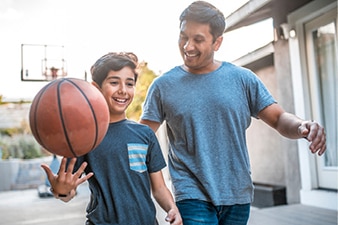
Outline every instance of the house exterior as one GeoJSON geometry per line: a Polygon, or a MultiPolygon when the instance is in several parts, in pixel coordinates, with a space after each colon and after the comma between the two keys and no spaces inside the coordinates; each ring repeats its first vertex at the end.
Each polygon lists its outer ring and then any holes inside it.
{"type": "Polygon", "coordinates": [[[227,26],[227,33],[272,17],[274,30],[274,41],[234,61],[235,64],[246,67],[254,71],[262,80],[282,107],[287,111],[293,113],[302,118],[316,120],[325,127],[327,136],[327,152],[321,157],[310,153],[307,140],[291,140],[283,137],[262,122],[254,119],[248,130],[247,140],[251,161],[252,175],[254,183],[283,186],[286,188],[286,196],[287,204],[302,204],[337,210],[338,170],[338,81],[337,0],[251,0],[226,18],[227,26]]]}

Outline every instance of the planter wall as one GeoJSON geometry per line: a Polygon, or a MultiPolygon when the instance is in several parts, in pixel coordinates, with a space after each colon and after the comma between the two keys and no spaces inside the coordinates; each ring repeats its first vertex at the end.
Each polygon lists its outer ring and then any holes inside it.
{"type": "Polygon", "coordinates": [[[280,205],[284,205],[287,204],[286,197],[286,187],[282,186],[274,185],[262,184],[258,183],[254,183],[255,188],[254,191],[254,200],[252,204],[252,206],[260,208],[269,207],[280,205]]]}
{"type": "Polygon", "coordinates": [[[44,184],[46,179],[45,173],[40,165],[44,163],[50,164],[52,157],[46,157],[42,158],[26,160],[16,159],[4,160],[0,160],[0,191],[19,190],[34,188],[36,188],[40,185],[44,184]]]}

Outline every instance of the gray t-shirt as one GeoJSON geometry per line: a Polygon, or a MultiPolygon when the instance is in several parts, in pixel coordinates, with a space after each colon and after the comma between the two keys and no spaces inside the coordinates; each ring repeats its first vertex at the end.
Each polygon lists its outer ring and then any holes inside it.
{"type": "Polygon", "coordinates": [[[176,67],[159,77],[155,79],[149,90],[143,109],[142,119],[159,122],[166,121],[169,140],[169,168],[173,184],[176,201],[187,199],[197,199],[211,202],[215,205],[223,205],[244,204],[252,202],[253,192],[249,158],[246,143],[246,130],[251,122],[251,117],[256,117],[261,110],[275,102],[272,96],[255,74],[248,70],[223,61],[219,68],[211,73],[198,75],[189,73],[180,67],[176,67]]]}
{"type": "Polygon", "coordinates": [[[146,224],[153,225],[157,224],[156,217],[156,209],[151,197],[150,178],[148,174],[162,170],[166,165],[161,149],[154,132],[147,126],[128,120],[125,120],[110,124],[106,135],[98,147],[83,157],[78,158],[76,168],[85,160],[88,164],[85,172],[94,172],[94,176],[89,179],[89,187],[91,191],[91,200],[87,207],[87,217],[94,225],[109,224],[113,225],[140,224],[146,224]]]}

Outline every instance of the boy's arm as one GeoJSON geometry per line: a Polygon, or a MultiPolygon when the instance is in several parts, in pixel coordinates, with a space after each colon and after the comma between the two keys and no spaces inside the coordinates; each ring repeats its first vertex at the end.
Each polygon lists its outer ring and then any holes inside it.
{"type": "Polygon", "coordinates": [[[165,210],[167,213],[166,221],[170,222],[170,224],[177,225],[182,225],[182,219],[180,215],[179,211],[175,203],[171,193],[167,187],[164,181],[164,179],[161,171],[159,171],[154,173],[150,173],[151,184],[153,197],[154,197],[163,210],[165,210]]]}
{"type": "Polygon", "coordinates": [[[75,197],[76,193],[76,189],[71,190],[70,193],[66,194],[61,194],[57,193],[52,189],[54,188],[50,188],[50,190],[53,194],[56,199],[59,199],[65,202],[69,202],[71,199],[75,197]]]}
{"type": "Polygon", "coordinates": [[[48,165],[42,163],[41,167],[45,170],[48,179],[51,185],[51,191],[55,197],[63,201],[67,202],[71,200],[75,195],[77,186],[81,184],[90,178],[94,173],[89,173],[86,175],[81,177],[82,174],[87,165],[87,162],[82,163],[80,167],[77,171],[73,173],[75,162],[76,164],[76,158],[72,158],[67,167],[67,158],[64,157],[61,162],[58,174],[54,174],[51,170],[48,165]]]}

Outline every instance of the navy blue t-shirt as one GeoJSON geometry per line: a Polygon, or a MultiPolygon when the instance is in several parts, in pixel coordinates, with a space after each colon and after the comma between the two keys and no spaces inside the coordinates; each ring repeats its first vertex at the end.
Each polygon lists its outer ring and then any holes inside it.
{"type": "Polygon", "coordinates": [[[157,224],[156,217],[156,209],[151,197],[150,177],[149,173],[157,172],[164,168],[166,165],[162,152],[155,133],[147,126],[129,120],[125,120],[110,124],[106,135],[100,145],[89,153],[82,157],[77,158],[77,169],[83,161],[87,161],[88,165],[85,172],[94,172],[94,176],[88,180],[91,193],[91,197],[90,202],[87,207],[87,217],[94,225],[109,224],[123,224],[148,225],[157,224]]]}

